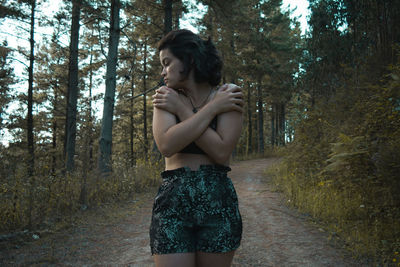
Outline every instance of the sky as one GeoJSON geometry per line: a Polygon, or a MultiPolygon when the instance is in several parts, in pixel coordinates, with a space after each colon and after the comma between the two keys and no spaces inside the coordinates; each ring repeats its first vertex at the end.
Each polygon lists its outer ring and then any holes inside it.
{"type": "MultiPolygon", "coordinates": [[[[12,47],[17,48],[17,46],[29,47],[28,37],[23,39],[14,34],[16,32],[14,28],[15,26],[13,22],[3,18],[0,22],[0,41],[7,40],[9,46],[12,47]]],[[[307,16],[309,15],[308,6],[308,0],[283,0],[282,9],[285,10],[297,8],[291,17],[293,18],[297,17],[303,34],[307,31],[307,16]]],[[[194,33],[199,31],[194,27],[195,19],[200,18],[206,11],[205,6],[198,4],[197,6],[198,10],[193,13],[184,15],[181,21],[181,28],[186,28],[192,30],[194,33]]],[[[45,3],[46,7],[45,9],[46,15],[51,16],[54,14],[60,5],[60,0],[52,0],[45,3]]],[[[14,72],[17,77],[21,77],[23,73],[24,65],[16,60],[14,63],[14,72]]],[[[0,143],[7,144],[10,138],[9,133],[5,132],[4,135],[0,132],[0,143]]],[[[18,84],[18,88],[28,88],[23,84],[27,82],[25,81],[18,84]]],[[[98,114],[102,114],[102,107],[99,107],[98,114]]],[[[48,29],[47,32],[42,30],[41,34],[49,34],[48,29]]],[[[192,0],[182,0],[185,2],[195,2],[192,0]]],[[[18,60],[23,61],[22,57],[17,57],[18,60]]],[[[68,40],[63,41],[67,44],[68,40]]],[[[28,65],[28,62],[24,63],[28,65]]]]}
{"type": "MultiPolygon", "coordinates": [[[[308,6],[309,6],[308,0],[282,0],[282,9],[286,11],[286,10],[291,9],[289,10],[297,9],[292,13],[291,18],[293,19],[297,17],[297,19],[300,23],[301,31],[302,29],[302,34],[305,34],[307,27],[307,17],[309,14],[308,6]]],[[[194,22],[194,19],[200,18],[206,11],[205,6],[201,4],[197,5],[198,11],[190,14],[186,14],[181,22],[181,28],[185,28],[197,33],[199,31],[193,26],[194,22]]],[[[183,2],[191,2],[191,0],[187,0],[183,2]]]]}
{"type": "Polygon", "coordinates": [[[298,19],[297,19],[300,23],[301,30],[304,35],[307,29],[307,16],[309,16],[310,12],[309,13],[308,7],[309,5],[308,0],[283,0],[282,9],[285,10],[289,7],[292,11],[295,7],[296,8],[291,17],[294,18],[294,17],[298,17],[298,19]]]}

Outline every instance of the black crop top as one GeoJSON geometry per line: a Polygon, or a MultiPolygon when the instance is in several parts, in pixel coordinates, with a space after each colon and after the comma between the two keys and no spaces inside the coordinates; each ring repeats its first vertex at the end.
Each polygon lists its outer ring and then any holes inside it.
{"type": "MultiPolygon", "coordinates": [[[[195,142],[193,142],[191,143],[185,147],[180,151],[177,153],[182,153],[199,154],[206,154],[202,149],[195,144],[195,142]]],[[[216,130],[217,128],[217,115],[211,122],[209,125],[213,130],[216,130]]],[[[176,120],[178,124],[180,121],[178,117],[176,115],[176,120]]]]}

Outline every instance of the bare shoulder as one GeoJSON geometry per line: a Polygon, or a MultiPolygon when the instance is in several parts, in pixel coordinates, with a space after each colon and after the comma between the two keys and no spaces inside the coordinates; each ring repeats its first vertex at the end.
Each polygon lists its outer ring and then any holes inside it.
{"type": "Polygon", "coordinates": [[[218,129],[222,131],[238,131],[240,132],[242,128],[243,118],[243,114],[239,112],[233,111],[230,112],[222,113],[218,115],[218,122],[217,129],[218,129]]]}
{"type": "Polygon", "coordinates": [[[154,108],[153,115],[153,128],[158,128],[164,130],[165,130],[172,126],[176,124],[176,119],[175,115],[165,110],[158,108],[154,108]]]}

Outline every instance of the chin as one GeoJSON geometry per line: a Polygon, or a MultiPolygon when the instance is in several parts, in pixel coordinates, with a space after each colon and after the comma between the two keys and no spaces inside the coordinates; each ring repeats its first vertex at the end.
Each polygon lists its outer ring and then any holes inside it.
{"type": "Polygon", "coordinates": [[[179,89],[177,85],[176,87],[176,84],[170,83],[165,84],[167,85],[167,87],[174,89],[179,89]]]}

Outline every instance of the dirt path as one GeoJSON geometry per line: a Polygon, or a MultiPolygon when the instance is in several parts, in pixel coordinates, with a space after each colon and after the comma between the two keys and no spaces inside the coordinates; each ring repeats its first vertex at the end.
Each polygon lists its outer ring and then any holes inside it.
{"type": "Polygon", "coordinates": [[[301,214],[285,206],[282,195],[271,191],[267,183],[268,178],[265,178],[264,170],[278,160],[270,158],[240,162],[232,167],[233,171],[231,176],[236,188],[239,198],[239,203],[244,225],[242,243],[235,256],[233,266],[308,266],[312,267],[319,266],[361,266],[349,257],[344,257],[344,251],[340,251],[329,244],[327,235],[314,226],[307,222],[301,214]]]}
{"type": "MultiPolygon", "coordinates": [[[[307,223],[303,217],[295,211],[286,207],[283,203],[281,195],[271,191],[265,181],[263,171],[274,163],[277,159],[260,159],[235,163],[232,167],[232,171],[229,175],[234,182],[239,198],[239,203],[244,225],[242,243],[235,256],[233,266],[355,266],[360,266],[350,258],[344,258],[343,252],[332,247],[327,240],[326,234],[307,223]]],[[[153,266],[149,248],[148,231],[151,215],[152,202],[155,194],[155,189],[148,193],[138,196],[136,200],[126,204],[103,209],[95,214],[88,213],[84,220],[69,230],[55,233],[33,240],[22,246],[15,243],[0,247],[0,266],[30,265],[43,266],[114,266],[118,265],[129,266],[153,266]]]]}

